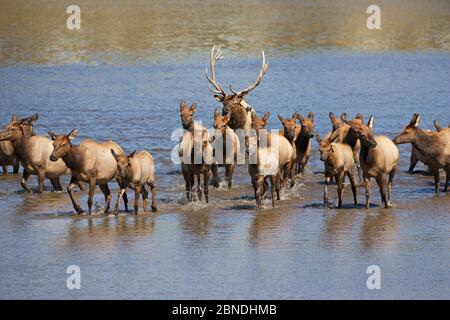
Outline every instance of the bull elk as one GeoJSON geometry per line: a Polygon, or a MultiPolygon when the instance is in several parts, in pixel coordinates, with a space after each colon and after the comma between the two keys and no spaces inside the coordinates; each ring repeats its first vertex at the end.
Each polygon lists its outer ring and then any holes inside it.
{"type": "MultiPolygon", "coordinates": [[[[48,133],[53,141],[53,151],[50,156],[50,160],[53,162],[63,161],[71,171],[71,179],[67,189],[74,208],[78,215],[84,213],[74,198],[74,187],[81,182],[85,182],[89,184],[88,209],[90,215],[92,212],[93,198],[95,193],[95,189],[98,184],[105,197],[105,201],[104,214],[108,213],[109,208],[112,196],[107,183],[116,177],[117,167],[117,163],[111,152],[112,149],[118,155],[126,155],[121,147],[112,141],[108,141],[100,143],[93,140],[84,140],[78,145],[73,144],[72,141],[78,134],[78,130],[74,129],[68,135],[57,135],[50,131],[48,133]]],[[[126,210],[128,212],[128,199],[125,192],[123,196],[126,210]]],[[[122,185],[119,182],[119,186],[123,189],[122,185]]]]}
{"type": "Polygon", "coordinates": [[[223,104],[222,114],[225,115],[229,114],[230,116],[229,127],[234,130],[239,129],[247,130],[250,129],[251,123],[251,116],[254,112],[254,109],[245,102],[245,97],[260,84],[263,77],[267,71],[268,64],[265,59],[264,51],[262,51],[262,67],[255,82],[248,87],[240,91],[235,91],[231,85],[230,86],[231,95],[225,92],[225,91],[218,82],[215,75],[215,63],[223,58],[220,48],[216,49],[214,45],[210,54],[210,61],[211,77],[208,76],[208,68],[205,72],[206,78],[210,84],[209,88],[215,99],[223,104]]]}
{"type": "Polygon", "coordinates": [[[410,122],[398,136],[394,140],[394,144],[412,143],[415,148],[423,155],[432,175],[434,176],[435,184],[435,194],[439,194],[439,182],[440,178],[439,173],[439,169],[442,168],[446,171],[446,181],[444,189],[444,193],[448,190],[448,186],[450,177],[450,128],[442,129],[438,132],[430,132],[419,128],[420,118],[419,114],[415,113],[410,122]]]}
{"type": "Polygon", "coordinates": [[[366,207],[368,210],[370,203],[370,179],[374,177],[380,189],[382,201],[387,209],[392,206],[391,201],[392,186],[393,180],[397,170],[399,159],[399,152],[392,140],[385,136],[374,136],[372,130],[373,129],[374,117],[371,115],[366,126],[359,118],[358,121],[350,121],[344,120],[344,122],[350,126],[350,130],[355,133],[361,144],[360,156],[359,157],[363,174],[366,192],[366,207]],[[388,182],[386,177],[388,175],[388,182]],[[386,195],[387,188],[387,197],[386,195]]]}

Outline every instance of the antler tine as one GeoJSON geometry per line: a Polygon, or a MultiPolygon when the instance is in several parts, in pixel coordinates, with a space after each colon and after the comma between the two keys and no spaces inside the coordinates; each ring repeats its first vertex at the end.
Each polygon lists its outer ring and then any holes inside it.
{"type": "Polygon", "coordinates": [[[265,54],[263,49],[262,52],[262,66],[257,78],[255,82],[247,88],[241,91],[237,92],[230,87],[230,89],[234,94],[243,96],[247,94],[254,89],[260,84],[263,77],[266,74],[268,66],[268,63],[266,63],[265,54]]]}
{"type": "Polygon", "coordinates": [[[215,75],[215,65],[216,61],[223,59],[222,53],[220,49],[220,46],[216,51],[215,48],[215,44],[211,50],[210,58],[211,78],[209,78],[208,73],[208,68],[206,68],[205,73],[205,75],[207,79],[214,88],[214,90],[210,85],[209,88],[213,93],[218,94],[225,96],[225,92],[216,80],[215,75]]]}

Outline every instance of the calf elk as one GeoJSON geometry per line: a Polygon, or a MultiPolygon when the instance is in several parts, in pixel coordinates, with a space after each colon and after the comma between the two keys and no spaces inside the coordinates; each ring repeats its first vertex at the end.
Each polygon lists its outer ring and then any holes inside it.
{"type": "Polygon", "coordinates": [[[230,118],[230,114],[222,116],[217,108],[214,113],[214,127],[215,131],[213,139],[214,139],[214,163],[211,167],[214,179],[215,186],[218,187],[219,178],[218,173],[218,167],[225,167],[225,172],[228,188],[232,188],[232,178],[236,166],[239,150],[240,152],[240,144],[238,136],[236,134],[228,125],[230,118]]]}
{"type": "Polygon", "coordinates": [[[149,185],[152,195],[152,203],[151,207],[153,212],[157,212],[156,199],[156,184],[154,162],[152,155],[147,151],[133,152],[127,156],[118,154],[111,148],[111,152],[117,163],[117,178],[121,187],[120,189],[115,207],[115,214],[118,215],[120,201],[125,192],[127,187],[133,189],[135,193],[134,213],[138,215],[139,207],[139,198],[142,194],[143,202],[143,211],[147,211],[148,197],[148,193],[144,185],[149,185]]]}
{"type": "Polygon", "coordinates": [[[229,127],[234,130],[239,129],[243,129],[245,130],[250,129],[251,121],[251,115],[254,114],[254,109],[246,103],[245,99],[246,95],[254,89],[260,84],[263,77],[267,71],[268,63],[266,63],[264,51],[262,51],[262,66],[258,76],[255,82],[244,90],[238,91],[233,90],[232,85],[230,88],[232,94],[228,94],[223,90],[221,86],[217,81],[215,75],[215,63],[222,58],[222,53],[220,49],[215,50],[215,46],[211,49],[210,59],[211,79],[208,75],[208,69],[206,69],[205,75],[211,86],[209,88],[216,100],[223,103],[223,107],[222,114],[225,115],[230,114],[229,127]]]}
{"type": "Polygon", "coordinates": [[[446,171],[446,181],[444,189],[444,193],[448,190],[448,186],[450,177],[450,128],[442,129],[438,132],[429,132],[420,128],[419,129],[420,118],[419,114],[415,113],[410,122],[398,136],[394,140],[394,144],[411,143],[423,155],[425,156],[425,163],[427,163],[435,181],[435,193],[439,194],[439,169],[442,168],[446,171]]]}
{"type": "MultiPolygon", "coordinates": [[[[71,178],[70,183],[67,189],[74,208],[78,214],[85,213],[75,200],[73,192],[74,187],[81,182],[89,183],[88,209],[89,214],[91,214],[96,185],[98,184],[105,197],[105,203],[104,214],[108,212],[112,196],[108,186],[108,182],[115,178],[117,170],[117,163],[111,152],[111,148],[118,155],[125,155],[121,147],[112,141],[108,141],[99,143],[93,140],[84,140],[78,145],[72,144],[72,140],[77,136],[78,132],[75,128],[68,135],[57,135],[50,131],[48,133],[53,141],[53,151],[50,156],[50,160],[54,162],[63,161],[71,170],[71,178]]],[[[125,192],[123,196],[126,210],[128,212],[128,200],[125,192]]],[[[119,183],[120,188],[124,188],[119,183]]]]}
{"type": "Polygon", "coordinates": [[[393,179],[396,173],[399,159],[399,152],[396,146],[388,137],[382,136],[374,136],[372,131],[374,119],[372,115],[365,126],[362,121],[351,121],[343,120],[349,125],[351,129],[357,136],[361,143],[361,148],[359,157],[363,174],[366,192],[366,208],[369,208],[370,202],[370,178],[375,178],[380,189],[382,201],[387,209],[392,206],[391,201],[392,185],[393,179]],[[386,176],[389,175],[389,179],[387,183],[387,198],[386,195],[386,176]]]}
{"type": "Polygon", "coordinates": [[[266,186],[268,186],[266,179],[270,180],[272,207],[275,207],[275,195],[279,201],[279,188],[281,176],[280,171],[279,154],[275,148],[267,146],[267,142],[264,146],[260,146],[258,141],[260,137],[258,135],[255,131],[252,132],[255,133],[245,137],[246,149],[249,158],[256,156],[256,161],[251,161],[248,167],[249,173],[254,191],[256,203],[256,209],[258,210],[262,208],[262,200],[266,190],[266,186]]]}
{"type": "Polygon", "coordinates": [[[325,169],[324,200],[324,206],[328,207],[328,186],[332,177],[334,177],[337,183],[338,203],[338,208],[341,208],[343,196],[345,175],[349,178],[353,195],[355,205],[357,205],[357,198],[356,187],[354,179],[354,171],[355,163],[352,150],[349,145],[341,143],[332,143],[330,140],[331,133],[328,133],[322,140],[319,134],[316,135],[316,139],[319,145],[319,149],[321,157],[320,158],[324,163],[325,169]]]}

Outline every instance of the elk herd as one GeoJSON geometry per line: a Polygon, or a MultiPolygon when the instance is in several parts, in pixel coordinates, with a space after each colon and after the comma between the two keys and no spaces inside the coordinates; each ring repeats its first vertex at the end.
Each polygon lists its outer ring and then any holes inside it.
{"type": "MultiPolygon", "coordinates": [[[[206,69],[205,75],[214,98],[223,105],[221,109],[215,108],[213,115],[213,129],[208,129],[195,121],[196,104],[188,105],[182,100],[179,107],[181,122],[184,132],[178,145],[178,154],[185,185],[186,198],[190,201],[195,199],[209,201],[209,186],[219,187],[219,168],[224,168],[227,188],[232,188],[236,165],[247,165],[254,192],[257,210],[262,208],[264,195],[269,192],[273,208],[276,200],[280,200],[280,188],[290,189],[295,185],[297,176],[304,174],[313,146],[314,136],[324,165],[324,185],[323,202],[325,207],[329,207],[328,188],[333,179],[337,185],[338,207],[342,207],[345,176],[350,181],[354,205],[358,204],[357,189],[364,184],[365,192],[365,207],[369,208],[371,196],[371,178],[375,180],[379,188],[382,204],[387,208],[393,206],[391,201],[394,177],[399,169],[399,153],[397,144],[411,143],[412,147],[409,171],[413,171],[418,160],[427,165],[434,180],[435,194],[439,193],[440,168],[447,174],[444,189],[447,193],[450,176],[450,127],[444,128],[435,120],[436,131],[424,130],[419,127],[421,117],[416,112],[400,134],[393,139],[374,133],[374,117],[370,116],[366,123],[359,112],[352,120],[344,113],[337,117],[330,111],[331,130],[322,137],[315,133],[314,114],[310,111],[304,118],[298,111],[290,117],[278,115],[280,130],[267,130],[270,112],[258,116],[256,110],[245,101],[246,96],[260,84],[269,66],[262,50],[262,65],[255,82],[245,89],[238,91],[229,86],[230,92],[226,92],[216,79],[215,64],[223,58],[221,50],[213,47],[210,54],[210,72],[206,69]]],[[[66,134],[57,134],[49,131],[47,136],[36,135],[32,126],[39,119],[37,114],[27,118],[19,119],[15,116],[0,132],[0,165],[6,175],[7,166],[12,166],[14,173],[18,173],[20,164],[24,169],[20,185],[28,192],[32,192],[27,181],[32,174],[38,177],[38,193],[43,192],[45,179],[49,179],[54,191],[62,191],[60,176],[71,175],[67,190],[75,211],[81,215],[84,211],[75,199],[74,188],[84,189],[84,184],[88,184],[88,213],[92,212],[94,194],[97,184],[105,197],[104,213],[108,213],[112,198],[108,183],[114,179],[120,187],[113,213],[118,214],[121,199],[128,212],[127,189],[134,190],[134,213],[138,213],[142,196],[144,212],[147,207],[149,194],[146,187],[151,191],[151,210],[157,212],[155,164],[152,155],[146,150],[126,154],[118,144],[112,141],[98,142],[90,139],[75,143],[78,132],[76,128],[66,134]]]]}

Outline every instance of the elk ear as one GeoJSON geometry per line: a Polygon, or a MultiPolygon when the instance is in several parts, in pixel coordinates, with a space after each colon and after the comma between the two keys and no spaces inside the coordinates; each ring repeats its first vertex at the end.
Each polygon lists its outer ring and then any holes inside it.
{"type": "Polygon", "coordinates": [[[17,116],[14,114],[12,117],[11,122],[16,122],[17,120],[17,116]]]}
{"type": "Polygon", "coordinates": [[[373,128],[374,122],[374,117],[375,116],[371,115],[368,121],[367,126],[371,129],[373,128]]]}
{"type": "Polygon", "coordinates": [[[54,142],[55,138],[56,140],[56,134],[51,131],[48,131],[48,134],[54,142]]]}
{"type": "Polygon", "coordinates": [[[193,103],[191,106],[191,111],[194,112],[196,111],[196,103],[193,103]]]}
{"type": "Polygon", "coordinates": [[[363,117],[361,113],[357,113],[355,117],[355,119],[358,119],[362,121],[363,123],[363,120],[364,122],[363,117]]]}
{"type": "Polygon", "coordinates": [[[31,124],[34,122],[38,120],[38,113],[35,114],[29,118],[28,119],[28,123],[31,124]]]}
{"type": "Polygon", "coordinates": [[[438,133],[439,132],[443,129],[442,128],[440,122],[438,120],[434,120],[434,125],[438,133]]]}
{"type": "Polygon", "coordinates": [[[130,159],[134,157],[136,153],[136,150],[135,150],[126,157],[129,159],[130,159]]]}
{"type": "Polygon", "coordinates": [[[284,120],[284,118],[280,115],[278,113],[278,118],[282,123],[284,120]]]}
{"type": "Polygon", "coordinates": [[[218,108],[217,107],[214,111],[214,118],[215,118],[219,117],[221,113],[220,112],[218,108]]]}
{"type": "Polygon", "coordinates": [[[322,138],[320,136],[320,134],[316,134],[316,141],[320,144],[322,140],[322,138]]]}
{"type": "Polygon", "coordinates": [[[329,117],[331,121],[332,121],[336,118],[333,112],[329,112],[329,117]]]}
{"type": "Polygon", "coordinates": [[[111,153],[116,161],[118,161],[119,156],[117,154],[113,149],[110,149],[111,153]]]}
{"type": "Polygon", "coordinates": [[[417,113],[415,113],[412,118],[411,123],[410,121],[410,126],[414,126],[413,127],[417,128],[420,122],[420,115],[417,113]]]}
{"type": "Polygon", "coordinates": [[[67,137],[70,141],[74,139],[77,135],[78,133],[77,129],[73,129],[67,136],[67,137]]]}
{"type": "Polygon", "coordinates": [[[256,113],[257,112],[253,112],[252,111],[251,116],[252,121],[253,121],[257,118],[256,113]]]}
{"type": "Polygon", "coordinates": [[[345,112],[341,114],[340,117],[341,120],[346,120],[347,119],[347,115],[345,112]]]}
{"type": "Polygon", "coordinates": [[[184,100],[181,100],[180,102],[179,109],[181,113],[186,106],[187,106],[184,100]]]}
{"type": "Polygon", "coordinates": [[[314,121],[314,116],[313,112],[309,112],[307,116],[311,121],[314,121]]]}
{"type": "Polygon", "coordinates": [[[266,112],[263,117],[262,119],[267,122],[270,116],[270,112],[266,112]]]}
{"type": "Polygon", "coordinates": [[[304,120],[303,119],[303,118],[300,113],[296,112],[298,113],[295,114],[297,119],[300,121],[304,120]]]}

